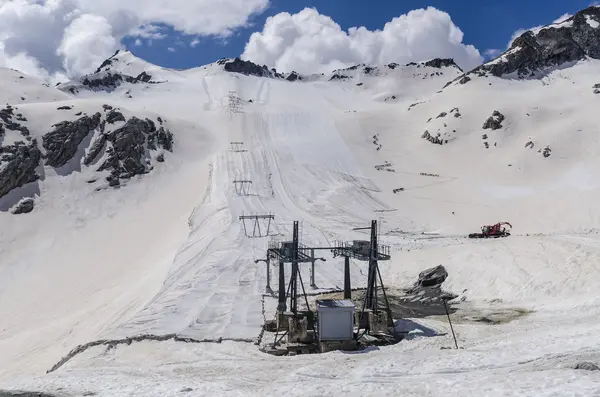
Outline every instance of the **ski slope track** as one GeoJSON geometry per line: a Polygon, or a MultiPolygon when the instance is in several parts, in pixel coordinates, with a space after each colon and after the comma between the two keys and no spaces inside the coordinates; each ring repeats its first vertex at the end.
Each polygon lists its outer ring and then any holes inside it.
{"type": "MultiPolygon", "coordinates": [[[[541,79],[470,75],[468,83],[460,82],[462,73],[451,61],[371,67],[365,65],[291,82],[280,76],[262,77],[226,72],[221,62],[188,70],[162,69],[121,50],[92,75],[52,88],[12,70],[0,70],[0,97],[26,119],[31,139],[38,139],[42,156],[49,151],[42,141],[55,124],[98,112],[108,120],[107,104],[129,118],[149,119],[173,132],[173,150],[138,148],[148,172],[121,178],[118,187],[108,185],[109,172],[96,170],[119,143],[114,139],[91,161],[85,161],[97,141],[126,124],[122,119],[92,131],[78,143],[73,158],[59,167],[50,166],[44,156],[35,170],[39,176],[0,199],[0,390],[30,390],[62,395],[128,396],[223,395],[231,396],[294,395],[375,395],[442,396],[453,390],[462,395],[584,396],[600,394],[598,372],[573,369],[580,362],[600,363],[600,298],[599,169],[600,137],[596,120],[600,62],[589,58],[546,72],[541,79]],[[368,232],[351,229],[366,226],[378,219],[381,243],[391,246],[391,260],[379,263],[390,295],[412,286],[421,271],[442,264],[450,274],[442,288],[455,294],[453,323],[460,349],[456,350],[445,315],[397,319],[397,327],[410,334],[397,345],[350,353],[339,352],[291,357],[274,357],[258,351],[264,321],[275,315],[276,296],[266,293],[266,267],[263,261],[270,240],[291,240],[293,221],[301,221],[301,243],[310,246],[332,246],[336,240],[368,239],[368,232]],[[465,237],[483,225],[511,221],[513,234],[505,239],[475,240],[465,237]],[[273,214],[268,236],[253,237],[254,222],[239,217],[273,214]],[[11,214],[14,205],[23,197],[32,197],[36,204],[30,213],[11,214]],[[252,181],[243,188],[233,181],[252,181]]],[[[321,250],[326,262],[316,262],[316,290],[309,287],[309,265],[300,265],[304,286],[310,294],[341,290],[344,262],[321,250]]],[[[367,263],[351,261],[352,288],[365,287],[367,263]]],[[[8,129],[0,136],[0,149],[27,139],[20,130],[8,129]]],[[[277,289],[277,266],[271,267],[271,287],[277,289]]],[[[269,221],[259,220],[263,234],[269,221]]]]}

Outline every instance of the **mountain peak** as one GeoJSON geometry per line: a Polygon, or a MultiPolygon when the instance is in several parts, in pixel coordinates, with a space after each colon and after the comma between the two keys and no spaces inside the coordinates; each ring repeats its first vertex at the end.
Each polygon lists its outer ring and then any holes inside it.
{"type": "Polygon", "coordinates": [[[499,77],[514,73],[520,78],[527,77],[535,77],[539,72],[571,62],[579,61],[588,57],[600,60],[600,7],[592,6],[578,12],[563,22],[551,24],[537,29],[527,31],[513,41],[509,49],[497,58],[469,72],[481,75],[490,74],[499,77]]]}

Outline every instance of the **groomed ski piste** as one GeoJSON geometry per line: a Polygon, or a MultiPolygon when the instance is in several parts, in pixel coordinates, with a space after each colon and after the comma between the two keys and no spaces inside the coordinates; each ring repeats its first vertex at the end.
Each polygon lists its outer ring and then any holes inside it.
{"type": "MultiPolygon", "coordinates": [[[[440,90],[454,75],[425,80],[421,90],[409,72],[367,77],[376,82],[357,87],[355,82],[315,80],[295,82],[225,72],[218,63],[181,72],[153,67],[151,74],[161,84],[125,84],[112,92],[84,91],[72,96],[55,89],[44,102],[19,105],[20,110],[44,132],[57,106],[91,109],[105,103],[135,114],[160,115],[174,133],[174,150],[151,173],[132,179],[119,189],[95,190],[85,183],[95,172],[87,167],[64,176],[46,167],[35,211],[22,217],[0,211],[0,390],[30,390],[62,395],[131,396],[219,395],[236,396],[291,395],[295,396],[382,395],[591,396],[600,393],[600,380],[595,372],[573,369],[578,362],[600,362],[600,297],[596,291],[600,275],[599,203],[597,199],[598,157],[597,97],[592,93],[600,63],[591,60],[548,74],[543,81],[484,78],[440,90]],[[392,246],[392,260],[379,264],[387,287],[397,289],[412,286],[420,271],[442,264],[450,274],[442,288],[458,295],[452,316],[460,350],[455,349],[446,316],[398,319],[398,328],[411,332],[400,344],[361,351],[274,357],[258,351],[263,322],[275,313],[277,298],[265,293],[266,267],[255,259],[264,259],[268,241],[289,239],[293,220],[300,221],[303,244],[329,246],[336,240],[367,238],[352,228],[368,226],[372,219],[379,220],[382,243],[392,246]],[[515,225],[511,237],[496,240],[470,240],[466,236],[483,225],[508,220],[515,225]],[[268,237],[248,237],[239,216],[273,214],[268,237]],[[480,125],[498,108],[506,117],[504,130],[483,132],[480,125]],[[452,144],[438,146],[422,138],[423,130],[447,129],[452,144]],[[235,180],[252,180],[247,195],[236,190],[235,180]],[[549,159],[536,152],[539,146],[553,146],[549,159]],[[385,101],[386,89],[398,90],[397,101],[385,101]],[[462,117],[435,117],[458,107],[462,117]],[[483,147],[481,133],[488,133],[491,148],[483,147]],[[523,148],[530,139],[536,142],[536,151],[523,148]],[[69,355],[77,345],[91,346],[69,355]]],[[[343,264],[330,257],[316,265],[316,293],[342,290],[343,264]]],[[[123,72],[135,76],[151,66],[124,51],[123,72]]],[[[352,262],[353,288],[366,284],[366,263],[352,262]]],[[[308,266],[300,268],[304,279],[308,280],[308,266]]],[[[276,285],[277,271],[272,268],[272,284],[276,285]]]]}

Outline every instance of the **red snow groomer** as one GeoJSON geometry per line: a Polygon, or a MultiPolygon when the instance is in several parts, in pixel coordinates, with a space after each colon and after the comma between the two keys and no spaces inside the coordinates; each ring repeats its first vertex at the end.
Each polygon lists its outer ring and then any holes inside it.
{"type": "Polygon", "coordinates": [[[469,238],[494,238],[505,237],[510,236],[510,231],[505,228],[504,225],[508,225],[512,229],[512,225],[508,222],[501,222],[494,225],[490,225],[482,226],[481,233],[475,233],[469,234],[469,238]]]}

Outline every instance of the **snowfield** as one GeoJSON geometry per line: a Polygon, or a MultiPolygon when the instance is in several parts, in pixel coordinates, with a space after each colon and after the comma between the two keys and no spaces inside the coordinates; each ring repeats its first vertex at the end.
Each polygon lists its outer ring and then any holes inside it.
{"type": "MultiPolygon", "coordinates": [[[[461,74],[453,67],[407,66],[381,72],[348,71],[349,79],[330,80],[328,75],[295,82],[225,72],[219,64],[182,71],[161,69],[122,51],[103,71],[135,76],[147,71],[158,83],[123,83],[112,90],[86,90],[76,82],[46,90],[30,84],[19,89],[40,100],[18,101],[14,95],[5,98],[28,117],[32,136],[40,139],[56,121],[71,120],[76,109],[91,113],[103,104],[119,107],[125,114],[164,119],[174,136],[174,148],[150,173],[131,178],[118,189],[95,189],[87,181],[98,176],[92,166],[61,175],[47,165],[37,186],[36,207],[30,214],[12,215],[5,205],[0,212],[0,389],[44,391],[58,395],[143,396],[205,395],[250,396],[278,395],[311,396],[366,395],[439,396],[448,394],[498,396],[600,396],[599,373],[573,369],[580,362],[600,363],[600,295],[596,292],[600,276],[599,132],[596,117],[599,61],[587,60],[553,72],[540,80],[517,80],[483,77],[441,88],[461,74]],[[300,220],[303,244],[329,246],[335,241],[368,238],[352,228],[368,226],[372,218],[380,221],[382,243],[392,246],[392,261],[380,263],[384,283],[392,290],[412,286],[420,271],[442,264],[450,275],[442,288],[458,295],[452,316],[460,350],[455,349],[446,316],[399,319],[398,326],[412,332],[398,345],[348,353],[276,357],[258,351],[264,320],[273,317],[277,299],[266,292],[266,266],[254,260],[264,258],[269,239],[289,239],[293,220],[300,220]],[[176,335],[189,341],[146,341],[90,347],[46,373],[75,347],[103,339],[114,340],[142,335],[176,335]],[[248,238],[240,215],[273,214],[269,238],[248,238]],[[466,235],[501,220],[514,225],[512,237],[496,240],[469,240],[466,235]],[[504,117],[498,130],[481,128],[496,109],[504,117]],[[235,180],[252,180],[248,194],[241,194],[235,180]],[[425,131],[442,141],[439,145],[422,138],[425,131]],[[74,106],[68,113],[55,110],[62,105],[74,106]],[[244,142],[240,152],[230,142],[244,142]]],[[[316,291],[338,291],[343,284],[343,262],[325,253],[326,262],[316,262],[316,291]]],[[[366,284],[366,263],[352,262],[353,288],[366,284]]],[[[2,70],[0,81],[12,87],[17,75],[2,70]]],[[[277,287],[277,269],[272,268],[271,285],[277,287]]],[[[308,266],[302,268],[302,277],[308,289],[308,266]]],[[[245,221],[251,235],[254,223],[245,221]]]]}

